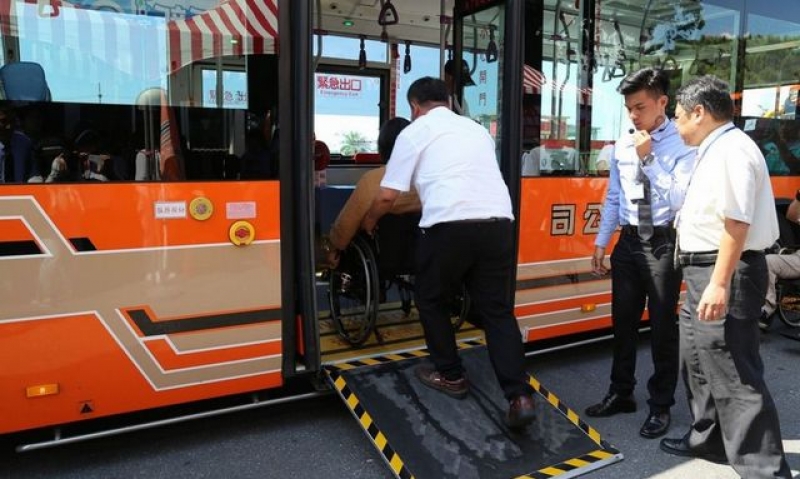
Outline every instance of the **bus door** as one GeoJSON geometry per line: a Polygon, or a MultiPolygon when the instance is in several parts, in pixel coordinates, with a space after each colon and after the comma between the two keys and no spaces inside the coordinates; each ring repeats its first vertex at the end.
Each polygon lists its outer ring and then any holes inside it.
{"type": "MultiPolygon", "coordinates": [[[[372,342],[349,351],[349,358],[324,356],[323,364],[329,380],[397,477],[475,477],[498,478],[550,475],[603,466],[622,459],[620,453],[600,439],[599,433],[584,423],[551,392],[531,377],[540,413],[536,425],[514,434],[504,424],[503,418],[508,406],[496,381],[485,346],[481,338],[458,342],[471,384],[469,397],[455,404],[454,400],[421,384],[414,374],[415,367],[427,360],[422,337],[412,347],[388,334],[389,327],[381,325],[384,336],[379,353],[372,342]]],[[[520,55],[520,25],[521,1],[483,2],[448,2],[442,23],[447,40],[432,52],[436,60],[426,64],[417,60],[425,55],[418,45],[411,52],[413,69],[420,65],[422,71],[435,70],[428,75],[437,76],[441,58],[465,59],[467,67],[458,75],[469,75],[473,82],[456,77],[456,84],[475,83],[460,93],[460,104],[467,107],[469,116],[486,127],[497,141],[498,160],[507,179],[519,181],[513,170],[519,145],[507,140],[519,137],[512,133],[519,124],[519,114],[513,112],[521,94],[520,55]],[[455,47],[449,54],[447,46],[455,47]]],[[[424,2],[434,10],[426,12],[419,1],[413,9],[408,2],[387,2],[383,5],[393,6],[398,22],[386,28],[389,39],[396,37],[401,45],[399,61],[403,56],[404,32],[420,32],[409,24],[422,14],[434,18],[440,14],[433,2],[424,2]]],[[[342,149],[357,146],[343,142],[327,129],[336,127],[355,129],[358,122],[353,117],[324,125],[319,114],[315,126],[318,139],[324,137],[341,156],[335,161],[352,161],[342,149]]],[[[365,31],[363,43],[380,38],[382,28],[373,21],[365,31]]],[[[379,8],[355,11],[355,18],[376,18],[379,8]]],[[[389,106],[391,117],[401,112],[403,95],[396,93],[397,103],[389,106]]],[[[334,283],[337,288],[352,290],[357,279],[355,271],[349,283],[334,283]]],[[[339,173],[333,164],[327,171],[328,186],[339,173]]],[[[388,291],[385,299],[377,295],[377,301],[390,300],[388,291]]],[[[333,43],[335,39],[325,38],[323,42],[333,43]]],[[[441,31],[432,36],[435,42],[441,31]]],[[[355,161],[347,167],[355,169],[355,161]]],[[[402,60],[395,63],[402,68],[402,60]]]]}

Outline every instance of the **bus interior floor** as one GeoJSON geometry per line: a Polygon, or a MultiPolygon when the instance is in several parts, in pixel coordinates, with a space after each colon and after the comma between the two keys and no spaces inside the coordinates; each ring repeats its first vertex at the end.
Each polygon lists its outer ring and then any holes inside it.
{"type": "MultiPolygon", "coordinates": [[[[373,331],[365,342],[357,347],[353,347],[340,337],[328,311],[322,312],[319,320],[320,346],[323,363],[332,363],[351,359],[355,357],[365,357],[385,354],[392,352],[419,349],[425,348],[424,335],[417,310],[413,307],[408,315],[396,304],[381,304],[375,326],[379,335],[373,331]]],[[[462,341],[484,337],[482,331],[468,323],[464,323],[457,332],[457,340],[462,341]]]]}

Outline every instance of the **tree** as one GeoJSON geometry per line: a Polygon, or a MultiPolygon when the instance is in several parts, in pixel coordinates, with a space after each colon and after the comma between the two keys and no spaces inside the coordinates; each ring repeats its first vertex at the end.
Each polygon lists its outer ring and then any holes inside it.
{"type": "Polygon", "coordinates": [[[364,152],[368,151],[370,142],[365,138],[363,134],[357,131],[351,131],[344,134],[341,147],[340,148],[340,154],[344,156],[352,156],[359,152],[364,152]]]}

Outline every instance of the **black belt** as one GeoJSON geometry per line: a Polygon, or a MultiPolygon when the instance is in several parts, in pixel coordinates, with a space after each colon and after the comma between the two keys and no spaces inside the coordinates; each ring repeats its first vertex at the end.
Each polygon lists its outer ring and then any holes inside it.
{"type": "MultiPolygon", "coordinates": [[[[638,236],[638,226],[634,225],[621,225],[621,234],[626,235],[638,236]]],[[[674,229],[673,228],[672,224],[666,224],[666,225],[653,226],[654,233],[666,233],[674,229]]]]}
{"type": "MultiPolygon", "coordinates": [[[[681,267],[690,266],[709,266],[715,264],[718,256],[718,250],[713,251],[695,252],[679,252],[678,257],[679,263],[681,267]]],[[[764,255],[764,250],[747,250],[742,253],[741,258],[744,260],[755,257],[759,255],[764,255]]]]}
{"type": "Polygon", "coordinates": [[[489,218],[476,219],[472,219],[456,220],[447,222],[445,223],[452,224],[480,224],[485,223],[506,222],[510,222],[511,219],[503,217],[491,217],[489,218]]]}

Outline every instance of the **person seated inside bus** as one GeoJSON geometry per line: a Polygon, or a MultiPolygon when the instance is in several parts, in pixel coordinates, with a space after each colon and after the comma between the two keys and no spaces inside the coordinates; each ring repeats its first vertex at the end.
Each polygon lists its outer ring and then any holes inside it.
{"type": "Polygon", "coordinates": [[[77,155],[82,171],[82,179],[92,181],[108,181],[116,178],[113,167],[114,159],[112,155],[101,145],[102,141],[99,133],[92,129],[86,129],[77,135],[74,141],[75,153],[77,155]]]}
{"type": "Polygon", "coordinates": [[[272,143],[277,142],[277,138],[273,138],[271,114],[268,110],[262,118],[258,118],[253,115],[248,115],[248,129],[245,142],[245,151],[241,157],[241,164],[240,179],[246,180],[255,179],[276,179],[278,175],[277,167],[278,163],[273,154],[277,152],[277,147],[272,143]]]}
{"type": "Polygon", "coordinates": [[[0,183],[22,183],[35,174],[33,170],[34,165],[32,140],[18,127],[14,110],[9,107],[1,107],[0,112],[0,183]]]}
{"type": "Polygon", "coordinates": [[[568,176],[573,175],[578,172],[580,163],[578,152],[575,148],[564,146],[557,148],[542,145],[531,149],[527,154],[523,156],[522,176],[568,176]]]}
{"type": "MultiPolygon", "coordinates": [[[[410,122],[404,118],[397,117],[387,121],[381,128],[378,138],[378,152],[384,165],[369,171],[363,175],[358,182],[355,189],[345,204],[332,226],[329,234],[322,244],[327,256],[328,267],[335,268],[338,264],[340,252],[346,248],[352,239],[358,232],[362,221],[367,213],[376,194],[385,173],[385,164],[389,161],[397,136],[410,122]]],[[[389,213],[391,214],[403,214],[421,211],[421,203],[416,191],[412,190],[408,192],[400,194],[389,213]]]]}
{"type": "Polygon", "coordinates": [[[760,143],[769,171],[770,175],[795,175],[800,174],[800,122],[793,120],[772,120],[775,124],[771,130],[771,134],[760,143]]]}

